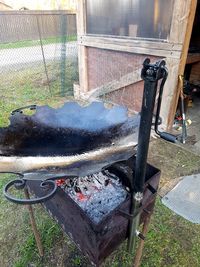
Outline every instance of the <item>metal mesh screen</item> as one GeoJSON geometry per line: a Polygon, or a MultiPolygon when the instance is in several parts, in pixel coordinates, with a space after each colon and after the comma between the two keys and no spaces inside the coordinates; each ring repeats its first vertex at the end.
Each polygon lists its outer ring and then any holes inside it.
{"type": "Polygon", "coordinates": [[[73,96],[73,83],[78,81],[78,64],[76,26],[76,19],[75,14],[69,14],[64,11],[57,11],[53,12],[47,11],[6,11],[0,13],[0,78],[1,82],[0,87],[0,110],[3,111],[0,115],[0,123],[5,122],[5,118],[9,115],[10,111],[21,106],[25,106],[31,104],[55,104],[60,102],[62,97],[73,96]]]}
{"type": "Polygon", "coordinates": [[[167,39],[170,31],[170,27],[172,16],[173,0],[147,0],[126,0],[122,1],[118,0],[97,0],[95,1],[91,0],[87,0],[87,33],[92,34],[98,34],[120,36],[140,37],[144,38],[148,38],[167,39]]]}
{"type": "MultiPolygon", "coordinates": [[[[141,70],[144,59],[148,56],[140,54],[142,55],[132,53],[108,50],[89,47],[87,49],[87,66],[88,88],[88,93],[91,99],[99,98],[105,102],[109,101],[110,102],[119,104],[127,107],[130,111],[134,111],[139,112],[141,108],[144,84],[141,78],[141,70]]],[[[148,55],[152,62],[160,61],[160,58],[152,55],[148,55]]]]}

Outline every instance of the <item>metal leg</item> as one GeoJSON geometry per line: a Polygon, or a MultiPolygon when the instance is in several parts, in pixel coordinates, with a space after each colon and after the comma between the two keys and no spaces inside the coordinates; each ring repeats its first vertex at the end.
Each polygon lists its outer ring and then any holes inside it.
{"type": "MultiPolygon", "coordinates": [[[[141,260],[144,247],[144,241],[146,240],[140,239],[139,246],[138,246],[134,260],[134,262],[133,267],[139,267],[141,263],[141,260]]],[[[143,224],[143,225],[142,233],[145,237],[146,235],[147,234],[150,222],[151,214],[150,216],[146,216],[143,224]]]]}
{"type": "MultiPolygon", "coordinates": [[[[31,205],[29,204],[27,204],[27,207],[29,211],[29,215],[31,224],[32,230],[34,234],[38,250],[41,257],[45,256],[44,255],[44,250],[42,244],[40,235],[38,230],[37,227],[35,219],[33,210],[31,205]]],[[[30,199],[30,197],[29,192],[27,187],[25,187],[24,190],[25,197],[28,199],[30,199]]]]}
{"type": "Polygon", "coordinates": [[[139,225],[140,219],[140,212],[137,211],[140,209],[141,205],[142,198],[142,194],[135,194],[133,195],[131,211],[130,213],[134,215],[134,218],[130,219],[129,232],[129,236],[127,246],[128,252],[131,253],[135,250],[136,245],[136,241],[137,237],[136,232],[139,225]],[[134,213],[137,212],[137,214],[134,213]]]}

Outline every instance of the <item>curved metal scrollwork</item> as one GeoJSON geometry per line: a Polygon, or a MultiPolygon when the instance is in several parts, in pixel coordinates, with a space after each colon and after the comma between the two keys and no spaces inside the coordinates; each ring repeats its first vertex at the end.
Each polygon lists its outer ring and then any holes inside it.
{"type": "Polygon", "coordinates": [[[42,181],[40,184],[40,188],[43,189],[51,189],[50,193],[49,190],[47,194],[41,197],[26,199],[28,198],[18,198],[10,194],[9,191],[13,187],[18,190],[22,190],[25,189],[26,185],[26,181],[21,174],[15,173],[16,174],[23,178],[20,178],[16,179],[9,182],[5,185],[3,192],[4,195],[8,200],[17,204],[27,205],[28,204],[36,204],[44,202],[50,199],[55,195],[57,188],[55,181],[49,180],[42,181]]]}

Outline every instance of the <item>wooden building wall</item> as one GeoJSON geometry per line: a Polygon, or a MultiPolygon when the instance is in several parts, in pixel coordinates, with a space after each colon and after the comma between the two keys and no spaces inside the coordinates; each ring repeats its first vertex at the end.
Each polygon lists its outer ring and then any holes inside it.
{"type": "MultiPolygon", "coordinates": [[[[88,47],[88,55],[87,59],[88,71],[88,91],[95,90],[96,93],[98,89],[99,91],[98,96],[102,97],[115,103],[127,106],[131,110],[139,112],[141,108],[141,101],[143,93],[143,81],[141,81],[140,75],[134,78],[134,73],[140,73],[142,64],[146,55],[141,55],[132,53],[116,51],[101,49],[92,47],[88,47]]],[[[152,62],[160,59],[160,57],[153,56],[149,56],[152,62]]]]}
{"type": "Polygon", "coordinates": [[[168,79],[165,86],[161,111],[165,127],[172,125],[178,99],[180,87],[178,83],[179,82],[178,75],[183,75],[192,28],[196,5],[196,0],[175,0],[169,39],[165,42],[149,40],[142,40],[135,38],[113,38],[102,36],[94,36],[86,34],[86,15],[85,0],[80,0],[79,2],[77,26],[78,28],[80,84],[75,86],[75,95],[79,98],[86,98],[93,99],[104,96],[103,97],[117,103],[125,105],[132,110],[139,111],[141,104],[143,85],[140,75],[143,61],[147,56],[153,61],[165,58],[169,72],[168,79]]]}

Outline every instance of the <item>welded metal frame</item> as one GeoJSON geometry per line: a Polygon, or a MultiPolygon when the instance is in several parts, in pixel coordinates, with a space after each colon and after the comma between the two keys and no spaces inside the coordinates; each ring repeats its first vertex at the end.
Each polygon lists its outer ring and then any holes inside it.
{"type": "MultiPolygon", "coordinates": [[[[141,76],[144,81],[144,90],[142,107],[141,112],[141,116],[138,139],[138,146],[137,153],[136,162],[135,166],[132,166],[135,171],[134,177],[132,177],[131,187],[130,206],[130,212],[131,213],[127,214],[129,222],[128,251],[131,253],[135,248],[136,237],[138,236],[142,239],[144,239],[143,234],[138,231],[138,227],[140,223],[142,211],[142,205],[143,197],[145,186],[145,181],[147,161],[147,157],[149,145],[153,114],[158,84],[158,81],[162,79],[161,85],[165,82],[166,74],[165,61],[160,61],[154,64],[151,64],[148,58],[144,60],[141,76]]],[[[26,185],[24,180],[18,180],[15,182],[13,181],[7,185],[4,191],[5,196],[11,201],[15,202],[17,201],[7,194],[10,187],[14,185],[19,189],[24,189],[26,185]]],[[[18,204],[33,204],[41,202],[51,198],[56,192],[56,187],[53,187],[52,194],[50,192],[50,196],[44,198],[40,196],[34,200],[29,199],[18,202],[18,204]]],[[[54,182],[50,180],[46,180],[40,185],[44,186],[53,183],[52,185],[55,186],[54,182]]],[[[152,188],[148,188],[152,193],[153,195],[157,192],[152,192],[152,188]]],[[[159,111],[160,107],[158,107],[157,117],[159,117],[159,111]]],[[[156,120],[157,124],[159,122],[156,120]]]]}
{"type": "Polygon", "coordinates": [[[140,208],[142,204],[145,177],[147,160],[148,151],[150,139],[151,128],[152,124],[153,112],[155,104],[158,81],[164,78],[166,74],[165,61],[159,61],[154,64],[150,64],[150,59],[146,58],[143,64],[143,68],[141,74],[142,78],[144,81],[144,89],[142,105],[141,112],[141,117],[139,130],[138,141],[138,146],[136,159],[135,176],[133,182],[133,191],[131,195],[131,208],[130,213],[131,217],[129,227],[128,250],[131,253],[135,248],[136,239],[139,233],[138,229],[140,218],[141,211],[140,208]]]}

